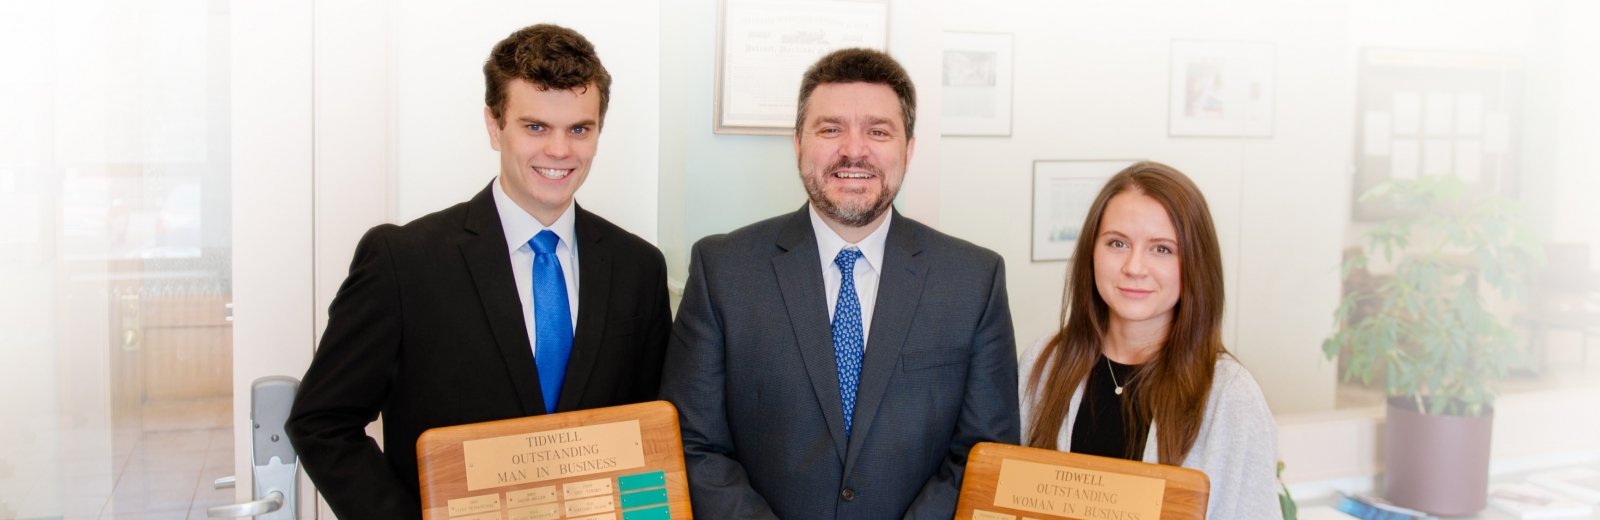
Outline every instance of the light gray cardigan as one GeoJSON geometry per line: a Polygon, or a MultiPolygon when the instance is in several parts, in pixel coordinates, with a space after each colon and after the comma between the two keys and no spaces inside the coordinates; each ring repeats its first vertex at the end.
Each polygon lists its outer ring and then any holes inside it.
{"type": "MultiPolygon", "coordinates": [[[[1196,441],[1181,466],[1203,471],[1211,480],[1207,519],[1281,519],[1276,472],[1276,425],[1259,386],[1246,369],[1229,355],[1218,358],[1204,417],[1196,441]]],[[[1019,361],[1019,396],[1022,437],[1025,441],[1031,433],[1031,419],[1041,391],[1029,387],[1031,371],[1049,339],[1045,336],[1021,355],[1019,361]]],[[[1057,440],[1058,449],[1070,451],[1072,431],[1084,391],[1084,382],[1080,382],[1073,394],[1065,421],[1057,440]]],[[[1152,423],[1142,461],[1157,463],[1156,425],[1152,423]]]]}

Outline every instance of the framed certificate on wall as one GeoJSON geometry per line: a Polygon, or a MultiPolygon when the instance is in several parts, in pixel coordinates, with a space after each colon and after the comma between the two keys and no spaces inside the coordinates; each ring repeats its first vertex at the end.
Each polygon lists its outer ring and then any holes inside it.
{"type": "Polygon", "coordinates": [[[1070,260],[1087,214],[1096,196],[1109,178],[1138,160],[1038,160],[1034,161],[1031,256],[1033,262],[1070,260]]]}
{"type": "Polygon", "coordinates": [[[1012,92],[1013,36],[1008,33],[945,32],[942,65],[943,136],[1011,136],[1012,92]]]}
{"type": "Polygon", "coordinates": [[[714,114],[714,133],[785,135],[793,133],[801,78],[807,68],[823,55],[842,48],[863,47],[887,52],[888,32],[888,5],[886,0],[723,0],[720,11],[714,114]]]}
{"type": "Polygon", "coordinates": [[[1218,137],[1271,137],[1273,132],[1275,89],[1275,44],[1261,42],[1200,41],[1172,41],[1169,113],[1169,136],[1218,137]]]}

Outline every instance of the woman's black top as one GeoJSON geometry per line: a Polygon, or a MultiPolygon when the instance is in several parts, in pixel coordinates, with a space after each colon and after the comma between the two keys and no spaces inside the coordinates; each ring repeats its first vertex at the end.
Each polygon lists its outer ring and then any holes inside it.
{"type": "Polygon", "coordinates": [[[1149,428],[1149,421],[1143,421],[1137,429],[1137,441],[1130,447],[1128,441],[1128,426],[1121,400],[1133,398],[1134,387],[1127,385],[1137,366],[1120,364],[1110,360],[1110,369],[1115,371],[1115,381],[1125,385],[1122,396],[1116,394],[1113,379],[1107,368],[1107,360],[1103,356],[1089,374],[1072,433],[1071,452],[1133,460],[1141,460],[1149,428]]]}

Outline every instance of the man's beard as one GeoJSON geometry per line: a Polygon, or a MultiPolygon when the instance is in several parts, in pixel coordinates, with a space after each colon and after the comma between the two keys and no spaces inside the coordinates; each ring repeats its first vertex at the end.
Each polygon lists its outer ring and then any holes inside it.
{"type": "Polygon", "coordinates": [[[801,175],[803,183],[813,206],[823,215],[835,221],[851,227],[863,227],[880,217],[892,204],[897,187],[890,187],[879,169],[863,160],[853,161],[840,157],[832,166],[821,171],[816,175],[801,175]],[[876,197],[863,203],[854,203],[838,204],[827,198],[824,183],[825,178],[833,172],[844,168],[861,169],[873,173],[881,182],[879,191],[876,197]]]}

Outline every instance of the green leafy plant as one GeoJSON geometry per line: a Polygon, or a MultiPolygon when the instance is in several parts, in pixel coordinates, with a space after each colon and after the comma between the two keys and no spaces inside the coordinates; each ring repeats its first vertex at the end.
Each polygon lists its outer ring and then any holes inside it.
{"type": "Polygon", "coordinates": [[[1490,291],[1509,302],[1520,301],[1528,276],[1542,254],[1515,201],[1479,191],[1450,176],[1385,182],[1362,196],[1362,200],[1393,209],[1393,216],[1379,222],[1366,234],[1367,250],[1344,260],[1342,276],[1348,283],[1355,277],[1369,279],[1368,283],[1349,283],[1335,314],[1336,330],[1322,345],[1329,359],[1344,355],[1346,381],[1356,378],[1369,385],[1380,370],[1385,376],[1387,396],[1407,398],[1422,414],[1481,415],[1492,408],[1497,384],[1519,356],[1514,330],[1485,306],[1490,291]],[[1393,274],[1376,278],[1366,274],[1374,254],[1381,254],[1393,274]]]}
{"type": "Polygon", "coordinates": [[[1281,459],[1277,464],[1277,480],[1280,485],[1281,491],[1278,496],[1283,520],[1297,520],[1297,506],[1286,484],[1282,479],[1282,475],[1287,465],[1281,459]]]}

